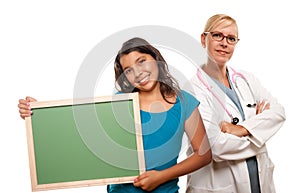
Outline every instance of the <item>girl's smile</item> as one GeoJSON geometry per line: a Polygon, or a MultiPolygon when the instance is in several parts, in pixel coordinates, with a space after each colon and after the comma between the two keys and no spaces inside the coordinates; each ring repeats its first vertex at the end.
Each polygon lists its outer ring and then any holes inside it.
{"type": "Polygon", "coordinates": [[[146,76],[144,76],[141,80],[139,77],[139,80],[135,81],[142,86],[147,84],[149,82],[150,78],[150,73],[147,73],[146,76]]]}

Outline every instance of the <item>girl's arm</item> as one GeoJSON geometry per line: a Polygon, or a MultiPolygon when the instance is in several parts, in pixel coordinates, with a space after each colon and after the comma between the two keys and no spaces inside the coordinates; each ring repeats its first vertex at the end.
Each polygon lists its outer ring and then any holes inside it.
{"type": "Polygon", "coordinates": [[[193,150],[193,154],[181,162],[169,168],[162,171],[156,171],[154,170],[143,173],[139,177],[135,179],[134,185],[140,187],[145,190],[151,191],[161,184],[192,172],[210,163],[212,158],[210,147],[204,126],[198,108],[195,109],[189,118],[185,121],[185,131],[190,141],[193,150]]]}

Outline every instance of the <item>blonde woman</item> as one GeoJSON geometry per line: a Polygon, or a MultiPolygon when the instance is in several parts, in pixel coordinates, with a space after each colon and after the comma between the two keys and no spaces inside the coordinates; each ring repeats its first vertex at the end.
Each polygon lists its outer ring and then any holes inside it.
{"type": "Polygon", "coordinates": [[[222,14],[217,14],[208,19],[201,37],[201,43],[207,52],[207,59],[205,64],[201,65],[196,75],[192,78],[192,82],[194,95],[200,101],[199,110],[202,116],[210,142],[213,156],[213,161],[208,165],[189,175],[188,177],[187,192],[192,193],[204,193],[208,192],[229,193],[274,193],[275,189],[273,181],[273,170],[274,166],[267,153],[266,143],[280,128],[285,120],[285,114],[284,109],[277,101],[260,83],[254,76],[246,72],[242,72],[226,65],[231,58],[239,40],[238,27],[236,21],[229,16],[222,14]]]}

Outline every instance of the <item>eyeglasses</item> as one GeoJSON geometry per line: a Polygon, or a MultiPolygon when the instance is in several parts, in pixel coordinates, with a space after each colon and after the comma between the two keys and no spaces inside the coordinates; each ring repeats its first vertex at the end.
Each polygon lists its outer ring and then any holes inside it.
{"type": "Polygon", "coordinates": [[[219,41],[222,41],[225,37],[227,42],[227,43],[232,45],[236,44],[239,40],[236,36],[232,35],[225,36],[223,33],[219,32],[204,32],[204,34],[211,34],[213,40],[221,42],[219,41]]]}

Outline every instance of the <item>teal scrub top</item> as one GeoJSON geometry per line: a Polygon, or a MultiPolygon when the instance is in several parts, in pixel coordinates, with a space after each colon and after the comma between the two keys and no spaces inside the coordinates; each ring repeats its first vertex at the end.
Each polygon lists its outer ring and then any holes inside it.
{"type": "MultiPolygon", "coordinates": [[[[157,113],[152,113],[141,110],[140,111],[142,126],[143,140],[146,169],[147,171],[152,170],[163,170],[177,164],[177,160],[181,149],[182,138],[184,133],[184,123],[190,116],[196,107],[198,109],[199,101],[190,94],[185,91],[181,91],[180,96],[177,96],[176,103],[168,111],[157,113]]],[[[133,186],[133,184],[130,183],[126,184],[117,184],[109,185],[107,188],[108,193],[142,193],[146,192],[139,188],[133,186]]],[[[179,191],[178,182],[178,177],[161,185],[151,192],[154,193],[175,193],[179,191]]]]}

